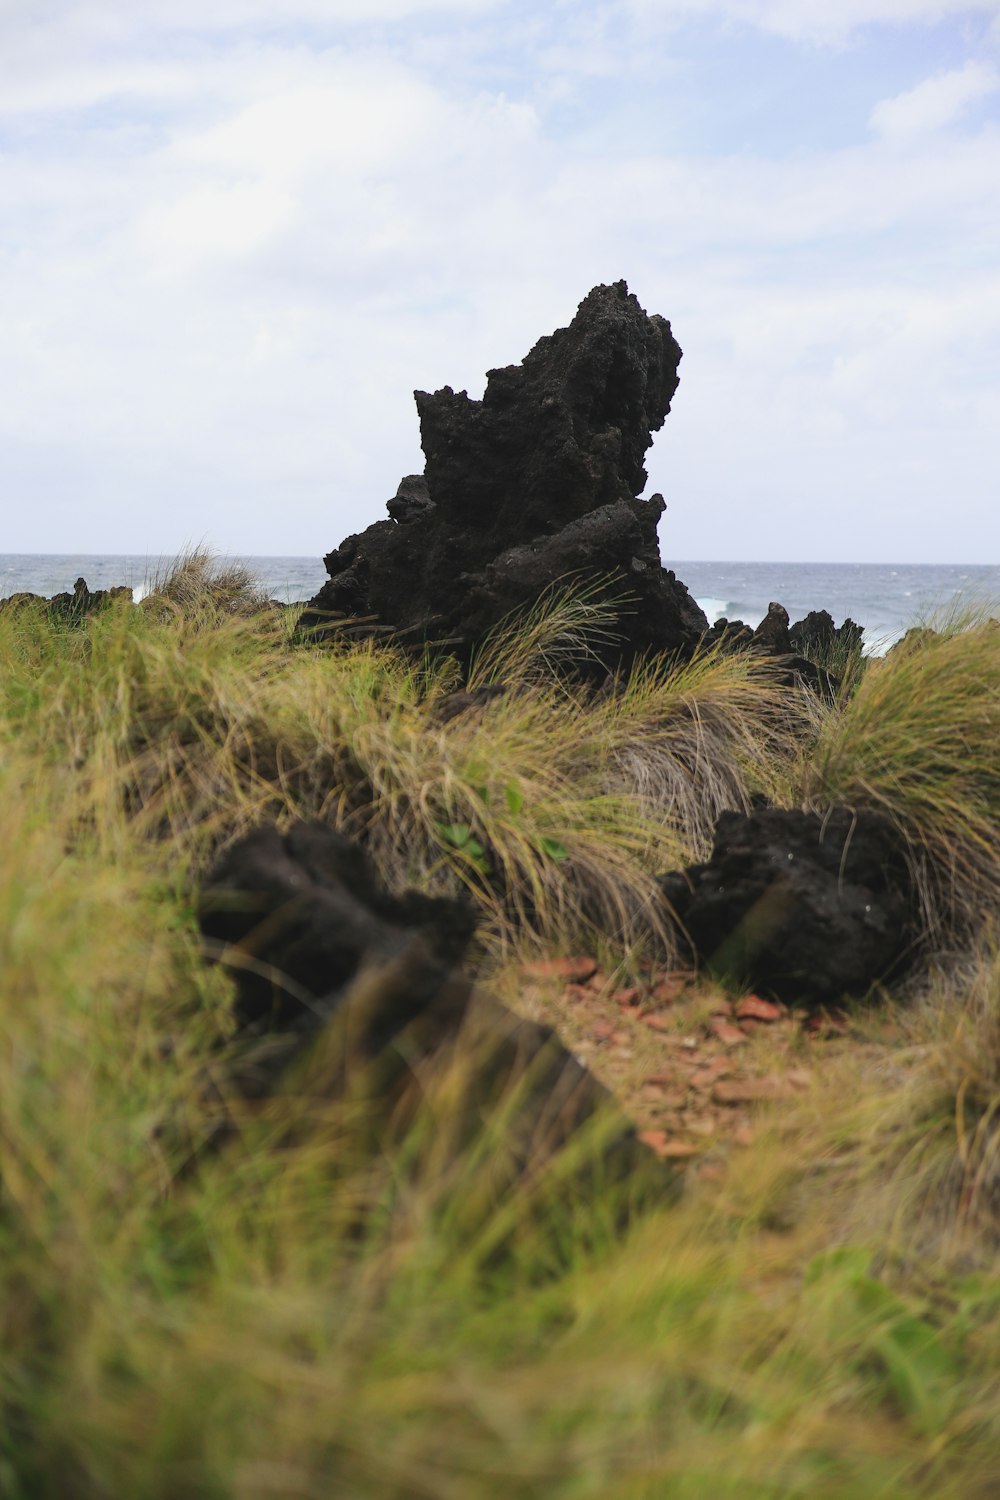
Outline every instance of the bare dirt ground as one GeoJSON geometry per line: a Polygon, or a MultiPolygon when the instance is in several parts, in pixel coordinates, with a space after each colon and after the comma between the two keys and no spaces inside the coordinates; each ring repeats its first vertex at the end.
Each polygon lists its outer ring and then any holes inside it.
{"type": "MultiPolygon", "coordinates": [[[[858,1046],[862,1038],[852,1037],[852,1018],[841,1012],[793,1010],[751,993],[735,998],[689,972],[646,967],[639,983],[621,989],[593,958],[584,955],[529,963],[521,968],[518,1008],[554,1026],[565,1043],[615,1095],[649,1146],[664,1159],[689,1160],[701,1177],[715,1177],[735,1151],[753,1148],[760,1113],[809,1090],[830,1052],[858,1046]]],[[[899,1037],[889,1019],[872,1028],[870,1016],[865,1024],[864,1051],[890,1049],[899,1037]]]]}

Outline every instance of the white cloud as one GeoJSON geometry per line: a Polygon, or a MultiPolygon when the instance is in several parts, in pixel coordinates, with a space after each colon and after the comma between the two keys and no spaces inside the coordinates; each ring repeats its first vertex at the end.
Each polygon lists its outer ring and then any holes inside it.
{"type": "MultiPolygon", "coordinates": [[[[671,502],[663,535],[668,557],[701,556],[724,544],[738,555],[809,556],[836,517],[841,555],[893,555],[888,507],[906,498],[910,556],[943,557],[939,495],[948,482],[965,497],[965,529],[946,540],[955,557],[978,550],[976,512],[992,516],[1000,339],[996,130],[912,133],[904,152],[891,134],[846,147],[771,158],[745,150],[680,154],[644,131],[612,153],[601,139],[602,40],[619,9],[597,4],[556,10],[586,23],[564,31],[523,18],[525,54],[540,71],[522,97],[505,98],[487,66],[498,33],[444,28],[411,54],[394,33],[328,45],[250,33],[222,46],[204,30],[158,62],[120,29],[141,13],[92,5],[88,24],[107,18],[114,44],[61,53],[31,70],[0,59],[0,82],[20,78],[22,115],[0,164],[7,227],[0,241],[0,455],[5,493],[33,497],[50,482],[59,504],[26,507],[5,545],[171,551],[203,535],[230,551],[320,553],[378,516],[401,474],[420,465],[413,387],[481,387],[488,367],[520,359],[537,337],[566,322],[591,284],[625,276],[646,307],[670,317],[686,353],[675,408],[651,455],[651,481],[671,502]],[[586,119],[567,134],[547,117],[545,83],[565,79],[586,119]],[[115,106],[84,122],[59,111],[105,98],[115,106]]],[[[712,10],[774,23],[778,4],[719,2],[712,10]]],[[[857,141],[863,110],[847,131],[857,141]]]]}
{"type": "Polygon", "coordinates": [[[428,136],[439,130],[447,112],[440,94],[412,73],[384,61],[371,65],[337,61],[326,67],[305,70],[307,75],[255,101],[222,123],[178,137],[173,149],[177,158],[238,171],[254,170],[286,178],[321,165],[355,175],[400,168],[405,160],[426,146],[428,136]]]}
{"type": "Polygon", "coordinates": [[[266,181],[199,188],[182,194],[168,202],[153,202],[141,217],[137,232],[138,244],[155,267],[162,271],[185,271],[209,259],[248,258],[295,220],[295,205],[290,196],[266,181]]]}
{"type": "Polygon", "coordinates": [[[711,16],[749,25],[793,40],[824,43],[842,42],[861,28],[874,25],[905,25],[936,22],[963,17],[1000,17],[1000,0],[625,0],[629,10],[647,20],[669,22],[694,15],[711,16]]]}
{"type": "Polygon", "coordinates": [[[871,115],[871,123],[875,130],[887,137],[906,137],[940,129],[959,119],[973,103],[997,91],[1000,86],[1000,72],[990,63],[970,61],[962,68],[940,73],[924,80],[913,88],[877,104],[871,115]]]}

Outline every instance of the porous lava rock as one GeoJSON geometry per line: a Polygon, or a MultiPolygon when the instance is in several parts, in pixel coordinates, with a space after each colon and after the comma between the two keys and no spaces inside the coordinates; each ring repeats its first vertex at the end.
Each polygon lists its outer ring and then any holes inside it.
{"type": "Polygon", "coordinates": [[[407,1005],[419,1009],[460,962],[474,931],[474,918],[467,902],[410,892],[395,897],[380,886],[361,847],[323,824],[297,823],[284,835],[273,825],[254,830],[224,853],[204,882],[198,907],[202,935],[225,948],[237,985],[236,1016],[241,1026],[255,1024],[277,1029],[321,1024],[336,1008],[363,966],[384,966],[406,957],[408,981],[407,1005]]]}
{"type": "Polygon", "coordinates": [[[667,414],[677,385],[681,350],[666,319],[646,313],[623,281],[593,288],[569,325],[539,340],[520,365],[490,370],[482,401],[446,386],[434,393],[415,392],[426,464],[424,474],[407,476],[387,506],[391,518],[348,538],[324,558],[329,580],[309,604],[300,624],[315,638],[337,630],[339,619],[372,619],[410,641],[444,640],[461,659],[505,614],[537,601],[552,585],[573,579],[606,581],[609,596],[620,597],[621,640],[605,654],[605,667],[627,664],[639,650],[690,653],[709,626],[706,617],[673,572],[661,566],[656,526],[666,506],[660,495],[639,499],[646,482],[644,456],[667,414]]]}
{"type": "Polygon", "coordinates": [[[248,1100],[295,1094],[317,1085],[313,1060],[319,1054],[325,1067],[321,1087],[333,1094],[345,1091],[362,1063],[386,1120],[411,1118],[427,1080],[426,1068],[463,1048],[467,1060],[449,1108],[462,1111],[466,1133],[475,1131],[485,1105],[519,1089],[504,1145],[512,1172],[553,1151],[586,1121],[602,1121],[601,1160],[629,1172],[649,1156],[603,1086],[564,1048],[551,1028],[520,1017],[457,971],[475,924],[466,902],[409,891],[397,897],[381,887],[360,847],[324,825],[300,823],[283,833],[273,826],[257,829],[230,847],[205,880],[199,902],[199,925],[214,957],[227,965],[235,982],[239,1057],[230,1082],[248,1100]],[[334,1052],[342,1071],[329,1067],[334,1052]]]}
{"type": "Polygon", "coordinates": [[[819,1005],[868,994],[874,985],[899,973],[915,943],[917,931],[915,894],[901,839],[890,823],[876,812],[837,808],[825,814],[768,807],[746,815],[728,811],[719,819],[709,861],[659,878],[661,887],[698,961],[721,978],[773,995],[791,1004],[819,1005]]]}
{"type": "Polygon", "coordinates": [[[812,611],[802,620],[790,625],[788,611],[778,602],[772,601],[763,620],[754,629],[741,620],[717,619],[705,636],[705,644],[729,651],[750,650],[754,655],[772,658],[777,668],[775,680],[789,686],[806,686],[823,698],[836,699],[842,680],[829,670],[826,664],[835,655],[846,656],[861,646],[864,630],[848,617],[838,628],[828,611],[812,611]]]}
{"type": "Polygon", "coordinates": [[[127,586],[91,591],[83,577],[76,580],[72,591],[60,592],[48,599],[30,592],[20,592],[0,601],[0,609],[16,609],[29,605],[45,605],[51,614],[69,623],[79,621],[100,610],[117,600],[133,601],[133,590],[127,586]]]}
{"type": "Polygon", "coordinates": [[[768,608],[767,614],[754,631],[751,643],[754,648],[775,656],[786,656],[792,653],[788,612],[780,603],[770,602],[768,608]]]}
{"type": "Polygon", "coordinates": [[[849,652],[861,649],[864,629],[849,617],[845,618],[840,626],[836,626],[833,618],[827,610],[810,611],[804,618],[791,625],[788,633],[790,648],[800,655],[812,660],[819,656],[828,661],[834,652],[846,656],[849,652]]]}

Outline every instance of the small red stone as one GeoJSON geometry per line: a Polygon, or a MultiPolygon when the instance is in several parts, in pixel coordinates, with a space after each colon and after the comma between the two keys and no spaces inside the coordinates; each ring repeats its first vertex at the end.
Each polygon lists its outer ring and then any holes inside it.
{"type": "Polygon", "coordinates": [[[782,1006],[754,994],[749,994],[740,1001],[736,1009],[736,1015],[739,1020],[746,1020],[750,1019],[765,1022],[772,1022],[780,1019],[784,1012],[782,1006]]]}
{"type": "Polygon", "coordinates": [[[691,1143],[668,1137],[666,1132],[662,1130],[647,1130],[638,1133],[638,1139],[648,1145],[659,1157],[678,1159],[690,1157],[697,1154],[699,1148],[691,1143]]]}
{"type": "Polygon", "coordinates": [[[711,1021],[711,1029],[714,1034],[725,1046],[729,1047],[744,1044],[747,1039],[743,1032],[729,1021],[721,1018],[716,1018],[711,1021]]]}
{"type": "Polygon", "coordinates": [[[559,978],[572,982],[583,982],[589,980],[597,970],[597,963],[595,959],[583,956],[556,958],[532,961],[523,965],[523,972],[534,978],[559,978]]]}

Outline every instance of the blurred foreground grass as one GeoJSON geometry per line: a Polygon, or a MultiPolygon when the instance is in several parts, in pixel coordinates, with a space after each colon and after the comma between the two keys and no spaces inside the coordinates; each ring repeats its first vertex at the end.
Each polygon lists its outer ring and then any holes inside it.
{"type": "Polygon", "coordinates": [[[990,946],[1000,672],[995,634],[974,623],[916,654],[869,666],[852,698],[824,709],[794,696],[752,659],[711,656],[670,675],[643,670],[616,696],[588,697],[538,671],[539,653],[600,622],[572,601],[556,601],[540,634],[498,640],[487,674],[518,689],[450,716],[454,678],[447,662],[415,663],[369,644],[317,652],[292,645],[285,619],[237,581],[228,589],[168,588],[71,629],[32,609],[0,612],[0,1489],[5,1500],[317,1497],[623,1497],[981,1497],[1000,1490],[1000,1172],[1000,963],[990,946]],[[210,1076],[223,1077],[230,1031],[228,978],[203,963],[193,913],[198,874],[221,846],[261,819],[316,816],[363,837],[389,884],[467,890],[481,911],[480,977],[516,1000],[519,958],[599,944],[604,964],[628,966],[670,933],[649,929],[653,874],[704,854],[716,814],[757,792],[786,803],[868,796],[908,831],[940,933],[966,942],[897,1005],[891,997],[820,1058],[812,1091],[762,1113],[755,1145],[659,1196],[610,1182],[573,1193],[557,1158],[536,1181],[490,1190],[502,1120],[447,1152],[447,1092],[399,1139],[362,1100],[304,1099],[291,1143],[264,1111],[220,1154],[198,1152],[212,1126],[210,1076]]]}

